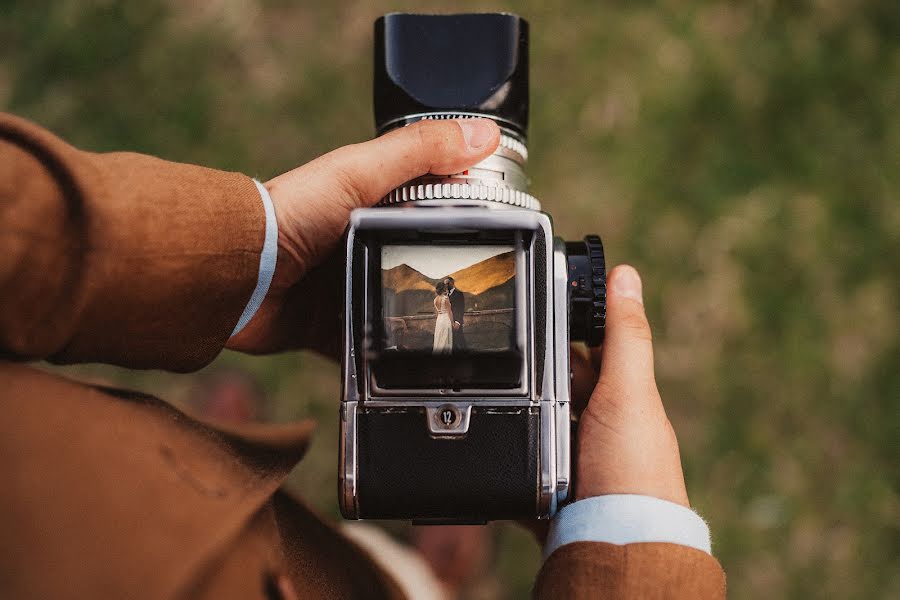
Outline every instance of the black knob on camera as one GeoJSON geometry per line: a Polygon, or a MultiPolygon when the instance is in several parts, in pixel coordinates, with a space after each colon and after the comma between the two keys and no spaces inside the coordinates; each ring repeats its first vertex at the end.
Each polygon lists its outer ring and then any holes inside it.
{"type": "Polygon", "coordinates": [[[583,341],[589,346],[598,346],[603,342],[606,316],[606,272],[604,252],[601,238],[596,235],[587,235],[582,242],[566,242],[566,249],[568,260],[568,285],[570,336],[571,341],[583,341]]]}

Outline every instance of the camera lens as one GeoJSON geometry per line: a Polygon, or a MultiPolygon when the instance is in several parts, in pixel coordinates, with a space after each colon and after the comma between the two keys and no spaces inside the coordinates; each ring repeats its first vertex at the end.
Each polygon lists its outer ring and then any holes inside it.
{"type": "Polygon", "coordinates": [[[445,176],[428,175],[407,183],[389,193],[379,205],[386,206],[417,202],[465,204],[486,203],[540,210],[540,203],[527,192],[528,180],[525,170],[527,159],[526,136],[529,102],[528,77],[528,22],[516,15],[495,13],[442,15],[394,14],[384,15],[375,22],[373,95],[376,127],[378,135],[423,120],[460,119],[482,117],[494,120],[501,129],[500,144],[493,154],[464,172],[445,176]]]}
{"type": "Polygon", "coordinates": [[[566,242],[568,266],[568,279],[570,322],[570,341],[583,341],[589,346],[599,346],[603,340],[606,316],[606,273],[604,252],[601,238],[596,235],[589,235],[579,242],[566,242]]]}

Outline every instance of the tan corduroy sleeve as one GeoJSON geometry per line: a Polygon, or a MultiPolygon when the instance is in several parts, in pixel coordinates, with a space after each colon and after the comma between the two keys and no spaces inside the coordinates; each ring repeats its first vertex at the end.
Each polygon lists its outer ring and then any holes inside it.
{"type": "Polygon", "coordinates": [[[564,598],[571,599],[649,599],[664,598],[692,600],[723,599],[725,595],[725,575],[719,563],[707,553],[689,547],[666,543],[639,543],[622,545],[594,542],[577,542],[560,547],[545,562],[538,576],[534,590],[534,597],[541,600],[564,598]]]}
{"type": "Polygon", "coordinates": [[[264,211],[257,189],[249,177],[127,153],[96,154],[78,150],[44,130],[20,118],[0,113],[0,355],[18,360],[47,359],[56,362],[104,362],[135,368],[161,368],[186,372],[208,363],[224,346],[256,283],[265,225],[264,211]]]}

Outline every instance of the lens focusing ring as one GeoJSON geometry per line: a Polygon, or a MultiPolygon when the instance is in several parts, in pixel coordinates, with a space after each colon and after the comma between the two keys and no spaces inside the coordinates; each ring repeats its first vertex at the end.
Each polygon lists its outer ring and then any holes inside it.
{"type": "Polygon", "coordinates": [[[418,201],[439,199],[458,200],[485,200],[533,210],[540,210],[541,206],[538,200],[525,192],[507,187],[472,183],[418,183],[414,182],[393,190],[379,202],[377,206],[386,206],[418,201]]]}

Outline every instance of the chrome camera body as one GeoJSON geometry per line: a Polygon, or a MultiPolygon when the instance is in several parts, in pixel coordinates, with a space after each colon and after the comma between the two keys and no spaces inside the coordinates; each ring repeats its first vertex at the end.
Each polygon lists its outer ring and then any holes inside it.
{"type": "Polygon", "coordinates": [[[599,236],[568,243],[554,236],[552,219],[527,192],[526,161],[528,23],[509,14],[441,15],[390,14],[375,23],[375,109],[378,134],[425,119],[493,118],[501,128],[501,143],[493,155],[461,174],[421,177],[391,192],[377,207],[353,211],[347,233],[340,424],[339,501],[345,518],[405,519],[420,523],[479,523],[499,519],[549,518],[567,501],[572,483],[569,343],[578,339],[594,346],[601,343],[605,318],[605,264],[599,236]]]}

